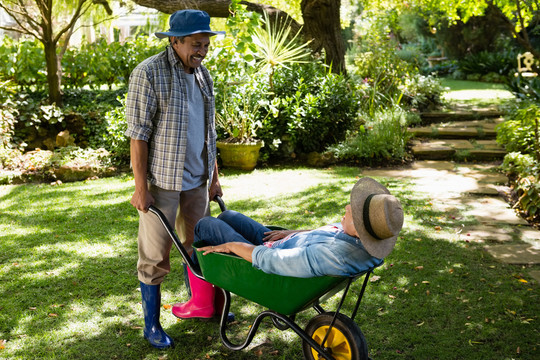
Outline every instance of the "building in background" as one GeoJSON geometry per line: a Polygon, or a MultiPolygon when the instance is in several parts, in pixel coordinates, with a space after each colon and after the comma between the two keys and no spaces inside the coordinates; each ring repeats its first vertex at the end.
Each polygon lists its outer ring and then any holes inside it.
{"type": "MultiPolygon", "coordinates": [[[[115,1],[112,5],[114,19],[95,25],[87,21],[79,20],[76,30],[70,38],[70,44],[75,45],[79,44],[85,39],[89,42],[93,42],[100,38],[105,38],[107,42],[120,41],[122,42],[138,34],[150,34],[159,30],[160,20],[167,16],[158,12],[157,10],[139,6],[135,6],[131,8],[122,7],[115,1]]],[[[2,9],[0,9],[0,26],[15,26],[17,22],[2,9]]],[[[23,35],[17,32],[0,29],[0,38],[5,35],[18,39],[23,35]]]]}

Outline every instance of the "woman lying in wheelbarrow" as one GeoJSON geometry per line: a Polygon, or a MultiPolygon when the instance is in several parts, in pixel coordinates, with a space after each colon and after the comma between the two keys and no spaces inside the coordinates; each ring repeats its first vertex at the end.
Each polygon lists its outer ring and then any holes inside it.
{"type": "MultiPolygon", "coordinates": [[[[353,187],[350,198],[350,204],[345,207],[345,214],[340,223],[332,224],[313,230],[272,230],[246,216],[234,211],[225,211],[216,218],[206,217],[199,221],[195,229],[195,241],[204,241],[211,245],[197,249],[205,255],[212,252],[233,253],[252,263],[254,267],[268,273],[297,277],[311,277],[328,275],[341,276],[348,276],[357,274],[379,265],[392,250],[403,224],[403,213],[399,200],[390,194],[387,188],[370,178],[362,178],[353,187]]],[[[188,268],[192,298],[187,302],[174,305],[172,311],[174,315],[180,318],[211,318],[214,314],[214,285],[195,277],[188,268]]],[[[194,262],[198,261],[194,253],[194,262]]]]}

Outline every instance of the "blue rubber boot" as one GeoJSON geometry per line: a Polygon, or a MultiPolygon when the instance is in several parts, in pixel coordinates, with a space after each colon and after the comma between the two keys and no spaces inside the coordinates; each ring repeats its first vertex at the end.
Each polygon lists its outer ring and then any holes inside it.
{"type": "Polygon", "coordinates": [[[174,346],[173,339],[168,335],[165,332],[162,328],[159,321],[160,314],[161,300],[160,285],[148,285],[140,282],[141,293],[142,297],[142,305],[145,324],[143,332],[144,338],[148,340],[153,347],[160,349],[166,349],[174,346]]]}

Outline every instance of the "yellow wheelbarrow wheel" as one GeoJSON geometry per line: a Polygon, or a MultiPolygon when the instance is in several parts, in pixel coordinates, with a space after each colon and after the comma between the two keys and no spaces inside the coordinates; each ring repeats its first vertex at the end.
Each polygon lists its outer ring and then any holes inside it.
{"type": "MultiPolygon", "coordinates": [[[[335,322],[323,346],[332,356],[335,360],[368,360],[368,355],[367,346],[365,338],[357,324],[348,317],[342,314],[338,314],[335,322]]],[[[330,326],[334,313],[329,312],[320,314],[311,319],[305,329],[306,333],[320,345],[325,338],[330,326]]],[[[303,351],[305,360],[314,360],[323,359],[323,357],[305,341],[303,341],[303,351]]]]}

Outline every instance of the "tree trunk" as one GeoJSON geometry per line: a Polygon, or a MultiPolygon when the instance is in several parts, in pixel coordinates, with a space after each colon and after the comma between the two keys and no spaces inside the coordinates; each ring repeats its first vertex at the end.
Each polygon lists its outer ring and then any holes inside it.
{"type": "Polygon", "coordinates": [[[307,39],[313,39],[311,46],[315,51],[320,51],[323,47],[325,51],[325,64],[332,66],[332,72],[337,73],[345,73],[345,43],[341,34],[340,13],[341,0],[302,0],[301,7],[304,23],[303,31],[307,39]]]}
{"type": "Polygon", "coordinates": [[[59,75],[58,56],[57,58],[56,48],[55,44],[51,42],[44,42],[44,49],[46,61],[47,71],[47,80],[49,88],[49,103],[51,104],[55,103],[59,107],[63,106],[61,86],[61,80],[59,75]]]}

